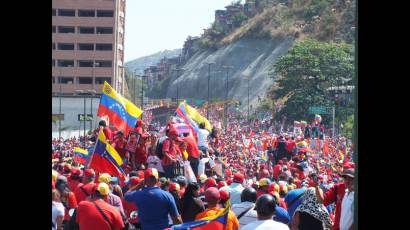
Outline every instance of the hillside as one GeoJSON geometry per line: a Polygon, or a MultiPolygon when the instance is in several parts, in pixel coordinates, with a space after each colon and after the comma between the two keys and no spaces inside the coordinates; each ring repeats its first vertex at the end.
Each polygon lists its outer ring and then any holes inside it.
{"type": "Polygon", "coordinates": [[[125,63],[125,65],[129,72],[134,73],[135,70],[137,75],[141,75],[144,73],[144,69],[148,68],[150,66],[157,64],[161,59],[165,57],[169,58],[176,57],[180,54],[182,50],[180,49],[176,49],[172,50],[166,50],[162,51],[146,56],[141,57],[125,63]]]}

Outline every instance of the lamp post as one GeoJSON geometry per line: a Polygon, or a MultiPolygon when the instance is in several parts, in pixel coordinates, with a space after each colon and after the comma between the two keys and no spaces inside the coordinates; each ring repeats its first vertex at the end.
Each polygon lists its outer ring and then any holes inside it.
{"type": "Polygon", "coordinates": [[[208,65],[208,84],[207,89],[208,87],[207,91],[208,89],[207,96],[207,119],[209,119],[209,109],[210,103],[209,98],[210,94],[209,96],[210,90],[210,68],[212,64],[216,64],[212,62],[207,63],[208,65]]]}
{"type": "MultiPolygon", "coordinates": [[[[171,70],[174,71],[172,72],[177,71],[177,79],[180,75],[180,72],[186,70],[183,68],[175,68],[171,70]]],[[[176,100],[178,106],[179,96],[179,86],[177,82],[176,85],[176,100]]]]}
{"type": "MultiPolygon", "coordinates": [[[[93,97],[96,93],[96,91],[94,90],[88,90],[87,92],[90,96],[91,101],[90,106],[90,113],[92,116],[93,118],[93,97]]],[[[92,120],[94,119],[90,119],[90,128],[91,132],[93,128],[92,125],[92,120]]]]}
{"type": "MultiPolygon", "coordinates": [[[[86,123],[85,119],[86,111],[86,93],[85,95],[84,90],[76,90],[75,92],[79,95],[83,95],[84,97],[84,108],[83,112],[84,112],[83,116],[84,124],[84,138],[83,136],[84,140],[83,138],[84,142],[84,148],[85,146],[86,129],[86,123]]],[[[80,121],[81,123],[81,118],[80,121]]]]}
{"type": "Polygon", "coordinates": [[[228,97],[228,79],[229,69],[233,69],[233,67],[231,66],[223,66],[224,69],[226,69],[226,85],[225,102],[225,122],[226,128],[228,123],[227,124],[228,108],[229,104],[227,103],[228,97]]]}

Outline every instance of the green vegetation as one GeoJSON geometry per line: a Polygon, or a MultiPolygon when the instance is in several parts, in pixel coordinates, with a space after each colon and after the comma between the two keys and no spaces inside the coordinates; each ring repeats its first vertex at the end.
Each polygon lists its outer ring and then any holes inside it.
{"type": "Polygon", "coordinates": [[[342,131],[343,129],[343,135],[347,137],[353,137],[354,120],[354,115],[350,115],[347,119],[348,120],[344,123],[343,127],[342,131]]]}
{"type": "MultiPolygon", "coordinates": [[[[327,89],[330,87],[340,85],[343,79],[353,79],[354,67],[354,50],[352,45],[341,43],[328,43],[310,39],[295,43],[288,53],[280,58],[274,65],[270,75],[277,79],[278,88],[272,92],[274,99],[287,97],[283,109],[279,111],[277,119],[286,114],[288,120],[310,120],[312,115],[308,113],[309,106],[320,106],[331,107],[336,106],[336,122],[343,123],[353,112],[353,104],[343,105],[335,102],[334,95],[331,95],[327,89]]],[[[331,118],[331,114],[322,116],[324,123],[330,124],[331,118]]]]}

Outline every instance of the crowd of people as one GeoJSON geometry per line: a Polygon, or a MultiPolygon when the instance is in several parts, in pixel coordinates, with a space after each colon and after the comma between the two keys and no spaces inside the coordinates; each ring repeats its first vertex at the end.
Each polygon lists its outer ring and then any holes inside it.
{"type": "MultiPolygon", "coordinates": [[[[53,161],[52,182],[52,229],[165,229],[172,226],[214,216],[228,206],[230,210],[227,217],[226,229],[293,229],[320,229],[347,230],[353,229],[354,199],[354,178],[353,147],[349,139],[344,137],[331,138],[319,134],[309,134],[277,133],[268,127],[266,122],[251,121],[230,115],[227,126],[223,128],[217,125],[209,132],[202,123],[196,133],[181,133],[175,127],[178,119],[170,119],[163,134],[147,131],[147,125],[142,120],[138,120],[135,130],[127,136],[121,131],[111,131],[103,120],[87,139],[52,140],[53,158],[58,159],[53,161]],[[95,144],[101,129],[111,144],[122,158],[122,167],[127,176],[126,182],[108,173],[99,173],[77,162],[72,158],[74,146],[86,148],[95,144]]],[[[212,124],[216,124],[216,118],[210,118],[212,124]]]]}

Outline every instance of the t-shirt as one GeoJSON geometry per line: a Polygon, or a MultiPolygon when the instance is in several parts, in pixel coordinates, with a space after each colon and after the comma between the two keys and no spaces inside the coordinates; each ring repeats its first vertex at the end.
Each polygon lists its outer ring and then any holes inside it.
{"type": "Polygon", "coordinates": [[[55,224],[52,226],[52,230],[56,229],[57,225],[57,217],[66,215],[65,214],[64,209],[65,209],[62,203],[61,202],[57,202],[53,201],[52,204],[52,222],[55,224]]]}
{"type": "Polygon", "coordinates": [[[289,227],[286,225],[282,223],[277,222],[272,220],[259,220],[252,222],[244,226],[241,230],[289,230],[289,227]]]}
{"type": "Polygon", "coordinates": [[[82,191],[80,187],[82,186],[83,190],[84,189],[90,196],[92,192],[92,190],[95,185],[94,183],[87,183],[89,184],[82,185],[78,185],[76,189],[74,190],[74,194],[76,198],[78,204],[79,203],[87,198],[87,195],[82,191]]]}
{"type": "MultiPolygon", "coordinates": [[[[230,210],[229,210],[227,223],[226,224],[226,230],[238,229],[239,227],[239,222],[237,218],[236,217],[235,213],[234,213],[230,210]]],[[[202,219],[202,218],[216,215],[221,208],[215,207],[213,208],[209,208],[202,212],[196,215],[195,220],[197,220],[202,219]]]]}
{"type": "Polygon", "coordinates": [[[112,205],[112,206],[117,208],[120,212],[124,213],[124,211],[121,199],[120,197],[116,195],[111,192],[110,192],[108,196],[107,197],[106,203],[107,201],[107,203],[112,205]]]}
{"type": "Polygon", "coordinates": [[[353,224],[354,212],[354,191],[349,193],[347,189],[346,192],[343,198],[341,206],[340,226],[340,230],[348,230],[351,225],[353,224]]]}
{"type": "MultiPolygon", "coordinates": [[[[175,144],[174,144],[172,140],[168,139],[165,139],[163,143],[162,150],[163,152],[167,151],[169,156],[173,159],[176,160],[177,158],[177,149],[175,144]]],[[[162,160],[162,165],[165,166],[171,165],[172,163],[170,159],[164,155],[163,159],[162,160]]]]}
{"type": "Polygon", "coordinates": [[[208,140],[209,132],[205,129],[199,129],[197,133],[198,142],[198,146],[208,147],[208,140]]]}
{"type": "Polygon", "coordinates": [[[198,147],[194,139],[190,137],[184,137],[183,139],[187,144],[187,151],[188,155],[194,158],[198,158],[200,154],[199,151],[198,147]]]}
{"type": "Polygon", "coordinates": [[[237,204],[241,203],[241,194],[244,189],[245,188],[241,185],[243,184],[236,183],[232,183],[230,186],[222,190],[225,190],[230,193],[230,198],[232,206],[233,204],[237,204]]]}
{"type": "MultiPolygon", "coordinates": [[[[106,221],[95,205],[90,201],[83,201],[78,205],[76,220],[81,230],[92,230],[96,229],[103,230],[111,230],[110,224],[106,221]]],[[[116,208],[107,203],[103,199],[99,199],[94,201],[101,209],[107,217],[113,228],[117,228],[119,229],[124,228],[124,224],[120,212],[116,208]]]]}
{"type": "Polygon", "coordinates": [[[257,220],[257,212],[254,210],[255,204],[251,202],[246,201],[241,203],[232,205],[232,209],[231,209],[235,214],[237,218],[242,213],[246,211],[246,213],[242,215],[242,216],[239,220],[240,229],[244,227],[246,225],[257,220]]]}
{"type": "Polygon", "coordinates": [[[77,187],[81,184],[83,184],[79,181],[75,180],[71,180],[68,184],[70,191],[74,192],[77,187]]]}
{"type": "Polygon", "coordinates": [[[129,192],[126,193],[124,197],[126,201],[135,203],[138,208],[138,216],[141,223],[142,229],[147,230],[151,230],[163,229],[169,227],[168,218],[168,214],[174,217],[179,215],[174,198],[170,193],[162,190],[158,187],[146,187],[141,190],[129,192]]]}

